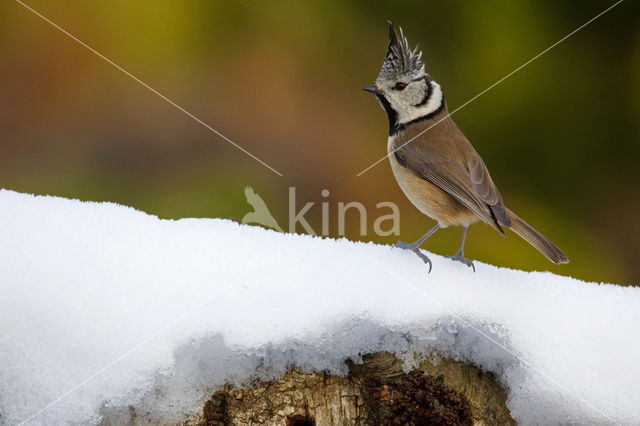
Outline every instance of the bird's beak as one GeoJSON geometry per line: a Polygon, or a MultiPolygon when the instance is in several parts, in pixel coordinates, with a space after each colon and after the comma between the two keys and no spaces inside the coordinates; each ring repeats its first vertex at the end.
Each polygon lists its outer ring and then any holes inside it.
{"type": "Polygon", "coordinates": [[[379,89],[374,85],[370,86],[366,86],[361,89],[365,91],[374,94],[382,94],[382,91],[379,89]]]}

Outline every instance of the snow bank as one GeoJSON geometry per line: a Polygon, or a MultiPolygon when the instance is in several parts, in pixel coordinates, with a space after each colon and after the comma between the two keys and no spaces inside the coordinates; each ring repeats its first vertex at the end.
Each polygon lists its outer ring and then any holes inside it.
{"type": "Polygon", "coordinates": [[[477,263],[475,275],[467,267],[434,255],[433,273],[427,275],[425,266],[415,255],[385,246],[288,235],[214,219],[162,220],[127,207],[0,191],[0,424],[82,424],[117,418],[118,408],[136,403],[168,421],[178,421],[199,407],[208,390],[226,381],[241,383],[256,377],[271,377],[294,363],[305,369],[343,372],[343,360],[365,352],[394,350],[410,364],[413,352],[439,351],[494,372],[509,391],[508,407],[521,423],[637,424],[640,420],[640,289],[582,282],[548,273],[528,273],[477,263]]]}

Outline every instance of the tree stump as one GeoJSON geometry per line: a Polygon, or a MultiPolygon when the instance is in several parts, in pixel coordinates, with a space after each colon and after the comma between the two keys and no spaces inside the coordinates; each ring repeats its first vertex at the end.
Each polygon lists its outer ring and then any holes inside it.
{"type": "Polygon", "coordinates": [[[506,395],[491,373],[483,372],[476,367],[444,358],[434,361],[423,361],[417,369],[407,373],[403,371],[401,362],[391,353],[377,353],[364,356],[362,365],[348,362],[349,372],[347,378],[316,373],[304,373],[292,368],[281,379],[265,382],[260,382],[249,388],[236,388],[228,385],[215,393],[205,404],[197,419],[186,423],[193,426],[250,425],[284,426],[343,425],[515,425],[514,421],[506,407],[506,395]]]}

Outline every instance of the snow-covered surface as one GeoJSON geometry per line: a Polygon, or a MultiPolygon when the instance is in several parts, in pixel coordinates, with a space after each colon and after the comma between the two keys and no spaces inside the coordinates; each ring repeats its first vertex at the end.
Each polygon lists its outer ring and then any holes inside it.
{"type": "Polygon", "coordinates": [[[210,389],[226,381],[241,383],[256,377],[271,377],[293,364],[309,370],[344,372],[344,359],[371,351],[396,350],[410,365],[413,351],[424,352],[435,349],[494,372],[508,390],[510,411],[523,424],[638,424],[640,420],[640,289],[588,283],[547,273],[529,273],[477,263],[475,275],[467,267],[433,255],[433,272],[428,276],[424,265],[415,255],[385,246],[288,235],[215,219],[162,220],[127,207],[0,191],[0,424],[82,424],[107,418],[117,423],[118,409],[132,403],[167,421],[184,419],[184,414],[197,411],[210,389]]]}

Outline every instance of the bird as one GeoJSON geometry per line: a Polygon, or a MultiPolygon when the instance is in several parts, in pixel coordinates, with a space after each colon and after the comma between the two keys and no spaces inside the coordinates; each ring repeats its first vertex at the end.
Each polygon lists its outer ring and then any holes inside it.
{"type": "Polygon", "coordinates": [[[284,232],[271,213],[263,199],[254,191],[252,187],[248,186],[244,190],[247,203],[253,207],[254,211],[245,214],[241,221],[242,224],[256,223],[276,230],[280,232],[284,232]]]}
{"type": "Polygon", "coordinates": [[[411,49],[401,27],[399,36],[395,31],[394,24],[389,21],[389,40],[384,62],[373,85],[362,88],[376,97],[388,117],[389,129],[387,148],[392,171],[403,192],[416,208],[438,223],[413,243],[397,242],[394,247],[414,251],[428,266],[431,273],[432,264],[430,258],[420,251],[420,246],[439,229],[451,226],[463,226],[460,247],[450,259],[463,263],[476,271],[473,262],[464,257],[464,245],[469,226],[479,221],[486,223],[504,236],[504,228],[510,229],[529,243],[555,264],[568,263],[568,258],[557,246],[505,206],[501,194],[493,181],[483,160],[450,116],[441,86],[426,72],[419,46],[411,49]]]}

